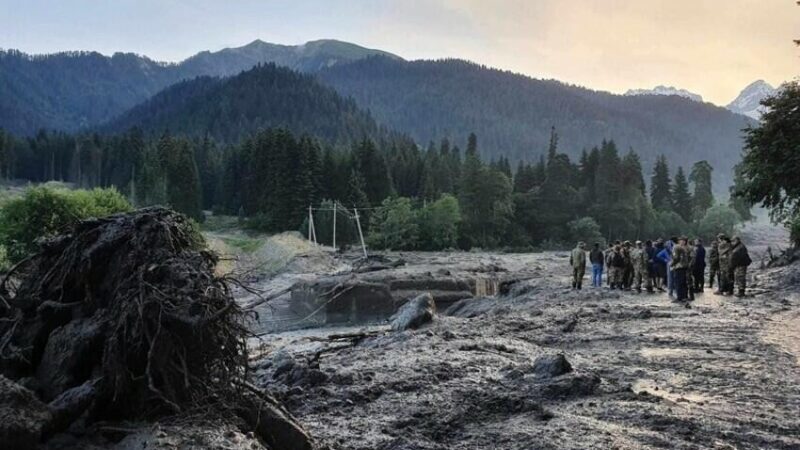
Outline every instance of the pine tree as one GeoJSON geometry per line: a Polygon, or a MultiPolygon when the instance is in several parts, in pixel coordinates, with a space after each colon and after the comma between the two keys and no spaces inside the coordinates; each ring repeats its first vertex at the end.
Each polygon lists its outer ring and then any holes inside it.
{"type": "Polygon", "coordinates": [[[173,139],[169,146],[171,153],[167,158],[167,202],[174,209],[196,220],[202,220],[200,180],[192,149],[187,139],[173,139]]]}
{"type": "Polygon", "coordinates": [[[380,205],[384,199],[392,195],[392,182],[386,161],[383,155],[378,152],[375,144],[371,140],[365,139],[360,143],[355,152],[355,158],[356,168],[363,178],[365,185],[364,191],[369,199],[371,205],[380,205]]]}
{"type": "Polygon", "coordinates": [[[685,175],[682,167],[678,167],[673,184],[672,198],[673,202],[673,209],[684,221],[689,222],[692,218],[692,199],[687,179],[685,175]]]}
{"type": "Polygon", "coordinates": [[[654,209],[664,211],[673,211],[672,190],[669,173],[669,169],[665,155],[660,155],[656,161],[653,171],[653,175],[651,179],[651,186],[650,201],[654,209]]]}
{"type": "Polygon", "coordinates": [[[694,163],[688,180],[694,184],[693,203],[693,217],[698,220],[702,218],[708,210],[713,206],[714,200],[712,185],[712,173],[713,169],[709,163],[705,160],[694,163]]]}
{"type": "Polygon", "coordinates": [[[551,127],[551,132],[550,139],[548,147],[548,161],[553,159],[557,155],[558,139],[558,135],[556,132],[555,126],[551,127]]]}

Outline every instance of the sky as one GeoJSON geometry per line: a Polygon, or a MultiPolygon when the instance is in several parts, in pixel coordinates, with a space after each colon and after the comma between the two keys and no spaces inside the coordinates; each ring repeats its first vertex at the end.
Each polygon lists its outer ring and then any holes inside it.
{"type": "Polygon", "coordinates": [[[335,0],[0,0],[0,48],[16,49],[35,54],[71,50],[95,50],[105,54],[123,51],[143,54],[157,60],[178,61],[200,51],[242,46],[256,39],[283,44],[297,44],[321,38],[334,38],[388,51],[409,59],[455,57],[540,78],[552,78],[578,85],[620,93],[632,88],[649,88],[662,84],[688,89],[719,105],[727,104],[749,83],[761,78],[774,85],[797,77],[800,67],[800,51],[791,41],[800,37],[800,7],[792,0],[335,0]]]}

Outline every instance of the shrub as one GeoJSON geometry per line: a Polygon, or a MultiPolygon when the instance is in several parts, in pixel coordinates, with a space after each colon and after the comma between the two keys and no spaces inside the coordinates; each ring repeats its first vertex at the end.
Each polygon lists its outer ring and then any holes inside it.
{"type": "Polygon", "coordinates": [[[373,247],[381,249],[408,250],[416,248],[418,242],[419,230],[415,212],[412,207],[411,200],[403,197],[388,198],[383,201],[380,207],[375,210],[370,219],[370,232],[367,238],[368,244],[373,247]]]}
{"type": "Polygon", "coordinates": [[[790,237],[791,241],[796,248],[800,248],[800,215],[795,215],[791,220],[786,223],[790,233],[790,237]]]}
{"type": "Polygon", "coordinates": [[[131,210],[130,204],[115,188],[72,191],[41,186],[28,189],[23,196],[7,201],[0,210],[0,244],[4,246],[9,263],[16,263],[37,250],[36,240],[41,237],[47,237],[62,231],[81,220],[92,217],[100,217],[131,210]]]}
{"type": "Polygon", "coordinates": [[[438,200],[425,206],[418,214],[420,240],[419,244],[421,249],[428,250],[439,250],[456,247],[458,240],[458,229],[462,219],[461,213],[458,201],[454,196],[447,194],[441,196],[438,200]]]}
{"type": "Polygon", "coordinates": [[[697,235],[709,243],[718,233],[725,233],[729,236],[735,235],[737,226],[741,221],[741,216],[736,210],[727,205],[721,204],[717,204],[709,209],[697,225],[697,235]]]}
{"type": "Polygon", "coordinates": [[[580,241],[584,242],[588,248],[595,243],[599,243],[604,246],[603,241],[604,242],[599,224],[591,217],[583,217],[567,223],[567,228],[569,235],[571,245],[573,246],[580,241]]]}

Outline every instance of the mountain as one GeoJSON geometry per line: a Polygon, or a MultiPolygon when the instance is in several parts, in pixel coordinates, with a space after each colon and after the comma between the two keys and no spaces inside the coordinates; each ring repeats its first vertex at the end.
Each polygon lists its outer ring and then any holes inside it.
{"type": "Polygon", "coordinates": [[[402,58],[387,52],[366,48],[350,43],[334,40],[321,40],[311,41],[301,45],[283,45],[268,43],[259,40],[255,40],[249,44],[239,48],[228,48],[215,52],[201,52],[183,61],[180,65],[181,69],[188,74],[223,76],[233,75],[250,68],[260,63],[273,63],[302,72],[313,73],[326,68],[376,55],[397,59],[402,58]]]}
{"type": "Polygon", "coordinates": [[[197,136],[210,135],[221,142],[236,143],[259,129],[283,127],[297,134],[305,133],[333,143],[346,144],[368,137],[378,138],[387,135],[367,113],[360,110],[351,99],[344,99],[332,89],[317,82],[313,76],[304,74],[271,64],[261,65],[232,77],[223,78],[206,76],[180,82],[166,89],[102,127],[106,132],[122,132],[136,126],[149,133],[169,132],[197,136]]]}
{"type": "Polygon", "coordinates": [[[274,63],[304,72],[312,72],[377,54],[392,59],[400,58],[388,53],[334,40],[321,40],[295,46],[270,44],[257,40],[242,47],[225,49],[215,52],[202,52],[177,64],[156,62],[146,57],[130,53],[116,53],[110,57],[94,52],[67,52],[48,55],[30,55],[17,51],[0,51],[0,127],[16,134],[30,135],[43,128],[73,131],[94,126],[118,115],[176,82],[201,76],[223,76],[234,75],[261,63],[274,63]]]}
{"type": "Polygon", "coordinates": [[[560,135],[559,150],[574,156],[606,139],[613,139],[621,149],[634,148],[641,156],[645,170],[649,172],[658,154],[666,154],[672,165],[682,165],[686,170],[696,161],[706,159],[714,166],[717,189],[723,191],[731,179],[731,169],[738,160],[742,146],[741,129],[752,122],[744,117],[708,103],[700,103],[676,96],[625,96],[595,91],[550,80],[541,80],[460,60],[418,61],[401,61],[378,57],[369,58],[320,71],[319,78],[346,96],[352,96],[362,109],[370,111],[377,121],[410,135],[421,144],[446,137],[462,146],[470,131],[477,133],[480,151],[488,158],[504,155],[514,160],[535,160],[546,150],[552,125],[560,135]]]}
{"type": "Polygon", "coordinates": [[[762,109],[760,102],[765,98],[773,95],[777,92],[775,88],[763,80],[757,80],[746,87],[726,108],[730,111],[750,117],[756,120],[760,119],[762,113],[762,109]]]}
{"type": "Polygon", "coordinates": [[[702,96],[683,89],[676,88],[671,86],[667,86],[659,85],[652,89],[632,89],[627,91],[624,95],[630,96],[645,95],[680,96],[698,102],[703,102],[702,96]]]}

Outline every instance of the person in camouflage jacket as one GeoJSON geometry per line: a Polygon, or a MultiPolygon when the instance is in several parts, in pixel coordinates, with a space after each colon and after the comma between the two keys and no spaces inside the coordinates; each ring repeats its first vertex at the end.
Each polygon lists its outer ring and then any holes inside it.
{"type": "Polygon", "coordinates": [[[585,273],[586,265],[586,256],[585,245],[583,242],[579,242],[574,250],[572,250],[570,257],[570,263],[573,272],[572,289],[582,290],[582,281],[585,273]]]}

